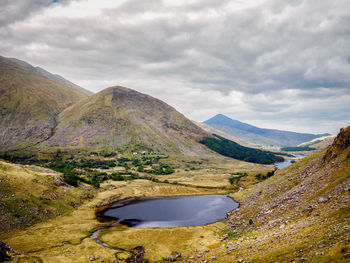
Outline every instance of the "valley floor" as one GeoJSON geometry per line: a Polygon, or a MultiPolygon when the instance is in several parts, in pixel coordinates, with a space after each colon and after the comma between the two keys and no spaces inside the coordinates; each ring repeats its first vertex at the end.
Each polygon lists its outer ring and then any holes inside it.
{"type": "MultiPolygon", "coordinates": [[[[197,188],[156,183],[145,180],[136,180],[129,182],[111,182],[103,185],[104,191],[99,192],[96,198],[80,207],[69,215],[55,218],[18,232],[13,232],[2,237],[3,241],[20,254],[40,258],[45,262],[88,262],[90,258],[97,258],[106,262],[114,260],[116,251],[101,246],[89,236],[96,230],[111,223],[99,223],[95,217],[96,208],[104,204],[120,199],[131,197],[158,196],[187,195],[212,194],[225,194],[228,190],[197,188]]],[[[195,251],[205,251],[214,243],[218,243],[217,236],[225,224],[221,222],[206,226],[163,229],[134,229],[119,225],[110,228],[99,233],[99,238],[111,246],[129,249],[142,245],[146,251],[145,257],[153,262],[168,256],[173,252],[180,252],[184,257],[190,255],[195,251]]]]}
{"type": "MultiPolygon", "coordinates": [[[[136,252],[139,245],[145,250],[144,258],[151,262],[163,262],[166,257],[177,257],[178,262],[221,262],[350,262],[350,147],[345,151],[335,150],[323,151],[302,160],[285,169],[279,171],[273,176],[253,186],[256,182],[253,175],[242,177],[240,183],[247,189],[231,194],[241,205],[238,210],[231,211],[227,221],[203,226],[159,229],[139,229],[118,225],[101,230],[98,234],[98,238],[109,246],[136,252]]],[[[244,169],[244,162],[224,161],[220,164],[206,164],[204,169],[197,167],[188,171],[180,169],[174,174],[161,176],[170,181],[176,180],[179,184],[158,183],[147,180],[119,181],[105,181],[94,197],[66,215],[57,217],[21,230],[3,234],[0,239],[20,254],[14,257],[13,262],[129,262],[121,259],[131,256],[126,252],[103,247],[90,237],[93,232],[111,224],[98,222],[95,215],[96,210],[116,200],[132,197],[214,194],[227,194],[234,189],[229,183],[230,171],[238,172],[244,169]]],[[[245,171],[257,171],[263,167],[249,164],[245,171]]]]}
{"type": "MultiPolygon", "coordinates": [[[[166,179],[170,182],[178,181],[178,185],[154,182],[147,180],[119,181],[107,181],[103,183],[94,198],[63,216],[59,216],[24,229],[0,235],[0,239],[10,246],[18,255],[13,258],[14,263],[17,259],[21,262],[87,262],[93,260],[97,262],[116,262],[116,250],[103,247],[90,237],[93,232],[106,226],[110,226],[113,223],[101,223],[96,220],[95,212],[105,205],[117,200],[135,197],[218,194],[228,194],[236,189],[230,185],[228,178],[235,172],[240,171],[248,172],[267,171],[272,167],[246,163],[226,158],[216,162],[207,162],[201,165],[191,163],[191,170],[186,164],[174,174],[155,176],[161,179],[166,179]]],[[[98,238],[103,242],[113,247],[131,250],[141,245],[145,250],[144,258],[152,262],[163,262],[162,259],[176,253],[181,253],[181,260],[201,258],[209,252],[211,248],[220,245],[220,238],[223,234],[224,222],[218,222],[210,225],[191,227],[155,229],[143,229],[129,228],[120,224],[103,230],[98,233],[98,238]]],[[[36,180],[37,169],[43,169],[32,166],[25,166],[17,164],[13,164],[2,162],[3,175],[13,178],[18,170],[22,169],[36,180]]],[[[167,161],[176,164],[179,160],[171,159],[167,161]]],[[[13,181],[13,185],[17,185],[17,181],[13,181]]],[[[91,188],[91,193],[97,192],[91,188]]]]}

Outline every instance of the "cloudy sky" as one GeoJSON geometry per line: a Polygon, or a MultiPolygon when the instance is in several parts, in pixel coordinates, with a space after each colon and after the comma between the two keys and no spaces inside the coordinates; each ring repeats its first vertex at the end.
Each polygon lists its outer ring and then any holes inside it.
{"type": "Polygon", "coordinates": [[[290,1],[270,0],[76,0],[0,0],[0,55],[24,60],[33,65],[40,66],[53,73],[57,73],[83,87],[95,92],[110,86],[121,85],[149,94],[163,100],[191,119],[203,121],[221,112],[232,118],[262,127],[285,129],[295,131],[321,133],[325,132],[336,133],[342,127],[350,125],[350,0],[296,0],[290,1]]]}

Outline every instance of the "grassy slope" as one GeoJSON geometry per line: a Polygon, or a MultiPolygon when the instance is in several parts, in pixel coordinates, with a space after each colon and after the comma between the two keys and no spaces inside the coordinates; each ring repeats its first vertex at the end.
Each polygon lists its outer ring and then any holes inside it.
{"type": "Polygon", "coordinates": [[[319,150],[324,149],[327,147],[334,141],[335,135],[329,135],[331,136],[326,136],[314,139],[310,141],[304,143],[297,145],[301,147],[306,147],[308,146],[312,148],[315,148],[319,150]]]}
{"type": "Polygon", "coordinates": [[[47,142],[42,146],[83,147],[118,150],[128,149],[130,151],[142,149],[150,149],[168,153],[166,154],[212,155],[211,151],[197,142],[202,136],[211,136],[187,119],[173,108],[159,100],[144,94],[122,87],[113,87],[104,90],[70,107],[60,114],[57,128],[54,136],[47,142]]]}
{"type": "Polygon", "coordinates": [[[223,242],[223,246],[217,247],[207,255],[208,259],[212,254],[219,258],[220,262],[266,262],[300,262],[304,261],[311,262],[349,262],[350,252],[350,211],[349,207],[350,201],[350,128],[346,129],[328,149],[300,161],[285,169],[281,170],[274,176],[259,184],[252,189],[234,194],[235,198],[241,202],[241,208],[232,212],[227,223],[227,231],[231,237],[223,242]]]}
{"type": "Polygon", "coordinates": [[[93,192],[91,192],[91,187],[85,188],[86,187],[73,188],[64,183],[59,174],[51,170],[39,167],[33,166],[14,164],[6,162],[0,161],[0,212],[0,234],[6,232],[24,228],[56,216],[70,212],[76,207],[80,205],[83,200],[93,196],[93,192]]]}
{"type": "Polygon", "coordinates": [[[28,69],[4,57],[0,57],[0,114],[1,118],[0,127],[0,134],[1,138],[0,145],[0,151],[22,148],[33,145],[48,138],[51,134],[55,126],[55,119],[57,114],[67,107],[81,99],[87,97],[88,95],[60,84],[31,71],[28,69]]]}

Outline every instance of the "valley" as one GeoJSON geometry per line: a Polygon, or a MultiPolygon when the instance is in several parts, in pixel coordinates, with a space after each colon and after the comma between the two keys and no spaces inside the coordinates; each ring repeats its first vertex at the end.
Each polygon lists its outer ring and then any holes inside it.
{"type": "MultiPolygon", "coordinates": [[[[101,183],[100,188],[91,189],[95,196],[73,209],[67,210],[64,214],[26,228],[1,234],[1,240],[11,247],[18,254],[13,256],[13,262],[76,262],[160,262],[169,259],[181,262],[216,262],[259,262],[268,261],[281,262],[297,258],[312,262],[346,262],[349,245],[346,240],[349,236],[348,226],[349,212],[347,207],[349,195],[349,140],[345,138],[337,140],[331,147],[312,156],[301,160],[284,169],[278,171],[271,177],[262,181],[257,179],[257,173],[272,171],[274,167],[244,162],[226,158],[219,160],[202,160],[168,157],[165,162],[176,171],[167,175],[152,175],[159,179],[159,182],[141,179],[121,181],[108,180],[101,183]],[[200,226],[169,228],[132,228],[119,224],[114,225],[113,221],[101,222],[96,219],[96,213],[117,200],[139,197],[203,195],[215,194],[229,194],[240,203],[240,207],[230,212],[227,221],[200,226]],[[240,191],[230,182],[232,177],[239,178],[238,185],[245,188],[240,191]],[[90,237],[99,228],[96,238],[109,247],[103,246],[90,237]],[[287,242],[274,243],[275,239],[282,240],[287,242]],[[162,183],[161,178],[170,182],[176,183],[162,183]],[[320,225],[324,231],[319,236],[320,225]],[[322,178],[322,184],[315,183],[322,178]]],[[[36,166],[13,164],[2,162],[2,171],[25,169],[34,174],[36,166]]],[[[67,186],[69,189],[83,189],[90,186],[80,182],[77,188],[67,186]]],[[[116,168],[103,169],[109,174],[116,168]]],[[[349,136],[349,127],[342,136],[349,136]]],[[[129,163],[130,170],[138,170],[129,163]]]]}
{"type": "MultiPolygon", "coordinates": [[[[13,258],[33,260],[40,258],[45,262],[87,262],[91,256],[106,262],[116,260],[115,251],[101,246],[90,238],[91,233],[96,229],[112,224],[111,222],[102,223],[96,220],[95,212],[114,201],[127,198],[142,197],[215,194],[227,194],[234,191],[228,180],[232,170],[241,167],[242,171],[248,172],[259,171],[259,166],[246,164],[238,161],[225,159],[221,162],[222,168],[218,170],[214,170],[213,163],[202,164],[201,177],[198,171],[190,172],[185,168],[171,175],[164,175],[170,181],[177,179],[178,184],[167,184],[139,179],[128,181],[116,181],[110,180],[103,182],[98,190],[94,190],[95,196],[91,201],[87,201],[75,210],[69,210],[68,214],[54,218],[42,223],[36,224],[31,227],[2,235],[2,240],[21,255],[13,258]],[[185,181],[185,173],[189,175],[185,181]],[[209,188],[208,183],[212,182],[209,188]]],[[[216,235],[222,235],[223,221],[205,226],[157,229],[134,229],[119,225],[103,230],[98,235],[100,240],[113,247],[128,249],[140,246],[146,249],[145,257],[153,262],[159,261],[177,251],[185,258],[190,258],[195,250],[204,253],[214,244],[220,242],[216,235]]],[[[20,169],[24,165],[11,165],[20,169]]],[[[85,188],[84,183],[76,189],[85,188]]],[[[187,161],[191,166],[193,161],[187,161]]],[[[164,176],[159,174],[158,178],[164,176]]]]}
{"type": "MultiPolygon", "coordinates": [[[[241,128],[240,134],[226,134],[233,129],[223,129],[215,134],[221,121],[227,121],[226,115],[219,115],[206,122],[210,127],[191,121],[173,107],[158,99],[125,87],[114,86],[93,94],[59,76],[21,61],[0,57],[1,102],[0,145],[0,262],[102,262],[107,263],[178,262],[219,263],[244,262],[348,262],[350,255],[349,232],[350,172],[350,127],[342,129],[336,137],[325,134],[305,134],[259,128],[229,119],[241,128]],[[169,207],[174,216],[182,214],[175,209],[187,209],[186,219],[192,223],[186,226],[168,225],[163,228],[136,228],[122,224],[123,218],[114,219],[101,215],[116,202],[132,199],[145,200],[156,197],[183,198],[191,196],[193,200],[204,196],[203,210],[192,204],[169,207]],[[221,201],[234,199],[238,204],[222,211],[209,220],[205,220],[221,201]],[[300,153],[308,156],[302,159],[294,158],[300,153]]],[[[158,209],[153,216],[165,216],[158,209]]],[[[129,221],[141,219],[130,216],[129,221]]],[[[142,213],[151,212],[150,207],[142,213]]]]}

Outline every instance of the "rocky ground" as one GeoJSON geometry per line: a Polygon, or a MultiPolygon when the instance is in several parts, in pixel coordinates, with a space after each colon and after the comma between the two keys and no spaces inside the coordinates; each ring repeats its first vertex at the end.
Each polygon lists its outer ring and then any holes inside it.
{"type": "Polygon", "coordinates": [[[196,260],[196,262],[215,262],[210,258],[214,255],[219,262],[350,262],[350,129],[343,130],[331,147],[278,172],[272,177],[253,188],[234,195],[241,203],[241,207],[231,212],[227,221],[226,234],[221,236],[221,246],[216,248],[208,254],[204,260],[196,260]]]}

